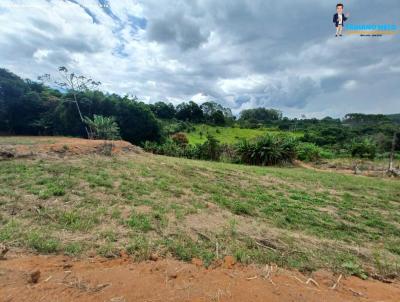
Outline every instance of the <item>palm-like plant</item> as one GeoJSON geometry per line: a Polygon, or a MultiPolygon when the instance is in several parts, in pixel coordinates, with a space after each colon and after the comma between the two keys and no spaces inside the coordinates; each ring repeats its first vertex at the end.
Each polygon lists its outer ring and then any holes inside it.
{"type": "Polygon", "coordinates": [[[291,136],[287,136],[267,134],[266,136],[260,137],[253,142],[245,140],[241,141],[237,146],[236,151],[239,155],[243,163],[255,165],[274,165],[292,162],[296,157],[296,150],[297,140],[291,136]]]}
{"type": "Polygon", "coordinates": [[[114,117],[107,117],[99,115],[94,115],[92,120],[91,118],[85,116],[84,121],[88,126],[93,139],[100,139],[111,140],[120,139],[120,132],[118,124],[116,122],[114,117]]]}

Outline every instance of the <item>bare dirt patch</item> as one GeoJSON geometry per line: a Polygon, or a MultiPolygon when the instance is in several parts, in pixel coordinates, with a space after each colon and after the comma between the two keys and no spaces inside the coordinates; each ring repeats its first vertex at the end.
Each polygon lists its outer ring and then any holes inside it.
{"type": "MultiPolygon", "coordinates": [[[[385,161],[378,161],[376,162],[368,160],[356,160],[342,159],[341,161],[338,159],[332,160],[324,161],[317,163],[307,163],[299,161],[295,161],[297,166],[318,171],[334,172],[343,174],[352,175],[359,175],[373,177],[382,177],[380,178],[388,177],[387,168],[388,163],[385,161]]],[[[398,171],[400,163],[395,163],[398,171]]]]}
{"type": "Polygon", "coordinates": [[[142,152],[140,148],[122,140],[116,141],[92,140],[79,138],[57,137],[36,137],[23,136],[19,137],[0,137],[0,159],[24,158],[25,157],[30,158],[55,156],[59,157],[89,154],[100,154],[105,151],[105,149],[110,148],[112,154],[118,154],[128,152],[134,152],[138,153],[142,152]]]}
{"type": "Polygon", "coordinates": [[[281,301],[396,301],[400,295],[400,286],[398,282],[388,284],[372,280],[364,281],[355,277],[347,277],[320,271],[306,276],[296,272],[280,269],[273,265],[264,267],[248,266],[232,263],[225,266],[223,260],[218,268],[207,269],[193,261],[192,264],[167,259],[137,263],[132,262],[127,256],[112,260],[93,258],[78,260],[62,256],[50,256],[14,255],[8,260],[0,261],[0,301],[158,301],[281,301]],[[38,277],[35,283],[31,282],[32,274],[38,277]]]}

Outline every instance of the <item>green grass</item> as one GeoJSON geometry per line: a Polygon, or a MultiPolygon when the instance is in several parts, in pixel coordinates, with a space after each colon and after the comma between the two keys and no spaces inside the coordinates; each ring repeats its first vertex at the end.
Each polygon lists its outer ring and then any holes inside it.
{"type": "Polygon", "coordinates": [[[143,232],[147,232],[151,230],[152,228],[150,219],[148,215],[142,214],[132,213],[132,214],[127,223],[131,228],[136,229],[143,232]]]}
{"type": "Polygon", "coordinates": [[[188,261],[193,257],[202,258],[207,265],[217,259],[216,245],[220,246],[218,256],[233,255],[242,263],[276,263],[281,266],[307,271],[324,268],[365,277],[367,266],[382,274],[400,274],[400,184],[398,180],[373,178],[296,168],[258,167],[156,156],[145,153],[112,157],[88,156],[67,159],[35,160],[20,159],[0,162],[0,241],[14,247],[44,253],[61,253],[78,256],[94,250],[105,257],[116,257],[123,249],[138,260],[147,259],[152,252],[188,261]]]}
{"type": "Polygon", "coordinates": [[[59,250],[59,246],[60,244],[58,239],[52,238],[47,236],[46,233],[41,230],[42,231],[37,231],[31,232],[26,234],[26,240],[28,247],[29,247],[35,250],[40,253],[44,253],[44,254],[57,252],[59,250]]]}
{"type": "MultiPolygon", "coordinates": [[[[206,142],[207,133],[211,134],[222,143],[233,144],[237,142],[242,139],[252,139],[264,135],[268,132],[272,132],[276,133],[280,131],[279,130],[263,128],[265,129],[250,129],[235,127],[226,127],[212,126],[204,124],[199,125],[194,125],[195,131],[187,132],[186,134],[188,138],[190,144],[200,144],[206,142]]],[[[301,136],[303,133],[295,133],[296,136],[301,136]]]]}

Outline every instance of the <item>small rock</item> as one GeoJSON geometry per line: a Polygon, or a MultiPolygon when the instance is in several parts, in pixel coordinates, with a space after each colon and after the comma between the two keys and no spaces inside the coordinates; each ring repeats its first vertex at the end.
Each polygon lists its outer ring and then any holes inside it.
{"type": "Polygon", "coordinates": [[[210,202],[207,202],[205,203],[207,208],[212,209],[216,208],[216,205],[210,202]]]}
{"type": "Polygon", "coordinates": [[[5,259],[5,256],[8,251],[9,251],[8,247],[3,244],[0,244],[0,260],[5,259]]]}
{"type": "Polygon", "coordinates": [[[120,257],[123,259],[128,259],[129,257],[129,256],[126,251],[122,250],[120,252],[120,257]]]}
{"type": "Polygon", "coordinates": [[[34,284],[35,284],[39,281],[41,273],[40,270],[34,270],[36,271],[32,271],[29,275],[29,279],[28,282],[34,284]]]}
{"type": "Polygon", "coordinates": [[[167,271],[167,274],[168,278],[172,279],[176,279],[178,275],[176,271],[176,270],[171,269],[167,271]]]}
{"type": "Polygon", "coordinates": [[[158,261],[159,257],[157,254],[153,253],[152,253],[149,258],[149,260],[154,261],[158,261]]]}
{"type": "Polygon", "coordinates": [[[96,255],[96,251],[92,250],[88,252],[88,257],[91,258],[95,258],[97,254],[96,255]]]}
{"type": "Polygon", "coordinates": [[[225,256],[223,260],[223,267],[229,269],[233,268],[233,266],[234,266],[236,262],[234,257],[232,256],[225,256]]]}

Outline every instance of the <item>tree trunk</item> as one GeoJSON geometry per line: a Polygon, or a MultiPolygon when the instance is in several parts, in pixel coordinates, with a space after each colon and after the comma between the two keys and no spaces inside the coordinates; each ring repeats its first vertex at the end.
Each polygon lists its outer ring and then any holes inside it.
{"type": "Polygon", "coordinates": [[[394,132],[392,141],[392,145],[390,154],[389,163],[388,171],[393,171],[394,169],[393,164],[395,149],[396,144],[397,134],[398,133],[394,132]]]}
{"type": "Polygon", "coordinates": [[[86,125],[85,126],[85,122],[81,112],[79,104],[77,100],[77,98],[75,92],[73,93],[74,99],[74,101],[76,105],[80,118],[82,122],[83,123],[84,123],[85,130],[87,134],[88,138],[88,139],[92,139],[93,138],[86,125]]]}

